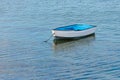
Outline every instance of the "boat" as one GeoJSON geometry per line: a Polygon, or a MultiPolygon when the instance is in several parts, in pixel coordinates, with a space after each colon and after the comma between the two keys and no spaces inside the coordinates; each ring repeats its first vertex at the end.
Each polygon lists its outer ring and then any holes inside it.
{"type": "Polygon", "coordinates": [[[91,35],[91,34],[95,34],[96,28],[97,27],[93,25],[83,24],[74,24],[72,25],[71,25],[60,27],[53,29],[52,28],[52,32],[53,36],[57,39],[70,39],[84,37],[91,35]]]}

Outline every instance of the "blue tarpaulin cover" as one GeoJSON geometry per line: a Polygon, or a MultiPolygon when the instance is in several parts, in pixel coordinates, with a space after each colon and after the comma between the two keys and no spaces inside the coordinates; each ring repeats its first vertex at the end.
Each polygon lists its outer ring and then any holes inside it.
{"type": "Polygon", "coordinates": [[[71,25],[62,27],[60,27],[53,30],[76,30],[74,31],[85,30],[93,27],[95,27],[87,24],[86,24],[73,24],[75,25],[71,25]]]}

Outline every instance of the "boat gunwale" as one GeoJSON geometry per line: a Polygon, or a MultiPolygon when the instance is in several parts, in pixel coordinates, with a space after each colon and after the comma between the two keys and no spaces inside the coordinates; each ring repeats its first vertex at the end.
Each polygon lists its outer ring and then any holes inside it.
{"type": "MultiPolygon", "coordinates": [[[[92,25],[89,26],[93,26],[92,27],[81,30],[57,30],[57,28],[51,30],[56,31],[82,31],[90,29],[97,27],[98,26],[92,25]]],[[[57,27],[60,28],[64,28],[65,26],[61,27],[57,27]]]]}
{"type": "MultiPolygon", "coordinates": [[[[90,29],[97,27],[98,26],[91,25],[89,26],[93,26],[92,27],[84,29],[85,30],[57,30],[57,28],[51,30],[56,31],[84,31],[90,29]]],[[[65,28],[63,27],[57,27],[60,28],[65,28]]]]}

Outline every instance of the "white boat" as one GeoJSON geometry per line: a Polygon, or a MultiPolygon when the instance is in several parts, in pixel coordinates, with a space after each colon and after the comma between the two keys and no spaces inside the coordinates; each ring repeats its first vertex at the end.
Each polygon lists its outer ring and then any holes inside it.
{"type": "Polygon", "coordinates": [[[61,27],[56,28],[52,30],[52,33],[55,38],[63,39],[68,38],[75,38],[87,36],[95,33],[96,27],[96,26],[84,24],[75,24],[73,25],[72,25],[61,27]]]}

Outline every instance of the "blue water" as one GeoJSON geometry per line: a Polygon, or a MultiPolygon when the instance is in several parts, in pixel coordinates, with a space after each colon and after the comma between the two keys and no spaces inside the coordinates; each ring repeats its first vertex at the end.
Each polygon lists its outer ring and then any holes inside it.
{"type": "Polygon", "coordinates": [[[120,80],[120,24],[120,0],[0,0],[0,80],[120,80]],[[96,25],[97,29],[96,34],[88,37],[77,40],[67,41],[55,41],[53,37],[46,43],[44,41],[48,39],[51,34],[51,29],[62,26],[71,25],[71,24],[82,23],[96,25]]]}

